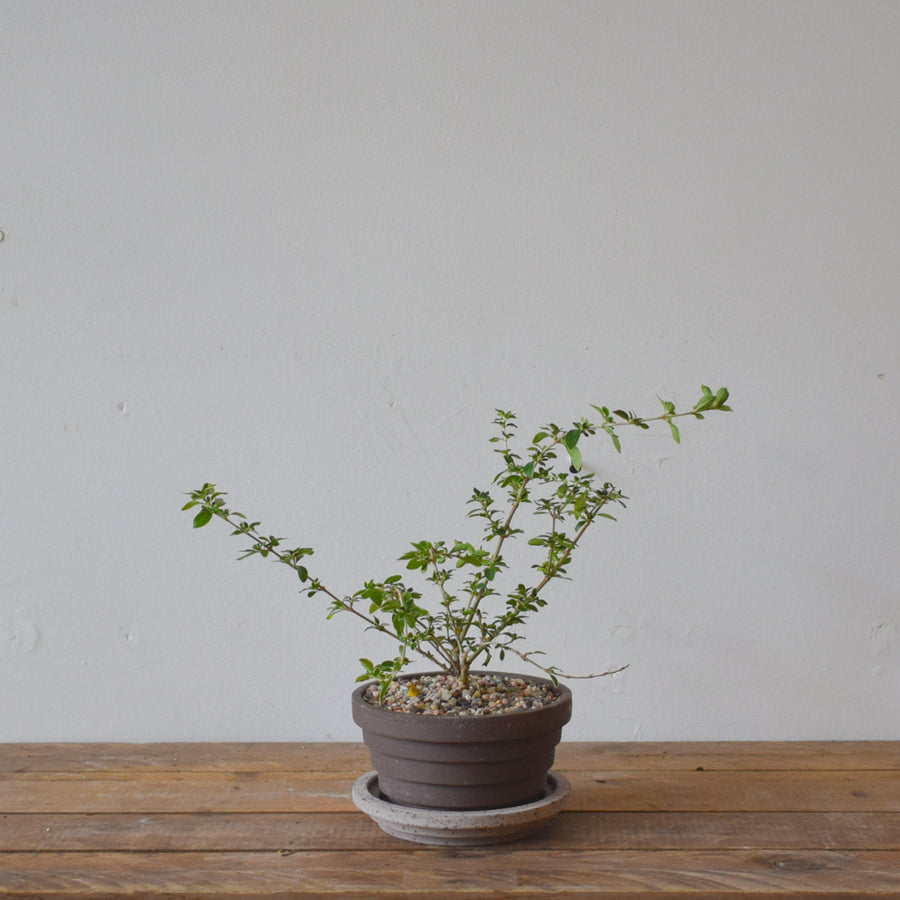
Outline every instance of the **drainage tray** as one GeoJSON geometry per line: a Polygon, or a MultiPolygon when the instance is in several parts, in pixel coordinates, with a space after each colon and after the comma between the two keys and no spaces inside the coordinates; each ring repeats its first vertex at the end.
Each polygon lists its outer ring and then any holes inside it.
{"type": "Polygon", "coordinates": [[[498,809],[460,811],[407,807],[391,803],[380,794],[376,771],[370,771],[353,784],[352,797],[357,807],[375,821],[383,831],[402,839],[419,843],[449,846],[474,846],[499,843],[520,838],[539,829],[562,808],[570,786],[564,776],[553,772],[548,773],[547,788],[542,798],[526,804],[498,809]]]}

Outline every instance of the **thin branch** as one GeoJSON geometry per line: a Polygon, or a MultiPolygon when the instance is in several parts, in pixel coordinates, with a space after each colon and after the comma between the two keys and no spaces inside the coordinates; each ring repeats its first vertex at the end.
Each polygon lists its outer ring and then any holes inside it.
{"type": "Polygon", "coordinates": [[[565,673],[554,667],[545,667],[536,662],[532,657],[536,652],[524,653],[511,646],[504,647],[504,649],[517,655],[524,661],[534,666],[540,670],[553,677],[560,677],[566,679],[591,679],[618,674],[628,668],[628,664],[600,673],[584,675],[576,675],[565,673]]]}

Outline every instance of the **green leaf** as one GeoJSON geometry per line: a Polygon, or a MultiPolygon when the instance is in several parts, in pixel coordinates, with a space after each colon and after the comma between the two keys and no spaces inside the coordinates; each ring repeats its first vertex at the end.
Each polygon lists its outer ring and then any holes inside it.
{"type": "Polygon", "coordinates": [[[213,514],[211,510],[207,508],[204,508],[193,518],[193,528],[200,528],[206,525],[211,519],[213,514]]]}
{"type": "Polygon", "coordinates": [[[182,511],[188,510],[200,504],[198,500],[191,500],[182,507],[182,511]]]}
{"type": "Polygon", "coordinates": [[[582,456],[580,450],[575,446],[568,447],[570,446],[566,445],[571,461],[572,467],[576,472],[580,471],[582,464],[582,456]]]}
{"type": "Polygon", "coordinates": [[[580,431],[576,429],[568,431],[564,437],[564,446],[570,451],[575,448],[581,435],[580,431]]]}
{"type": "Polygon", "coordinates": [[[531,479],[534,475],[534,463],[535,462],[531,461],[523,467],[523,473],[527,479],[531,479]]]}
{"type": "Polygon", "coordinates": [[[680,444],[680,433],[678,428],[673,421],[669,420],[669,425],[675,442],[680,444]]]}
{"type": "Polygon", "coordinates": [[[621,445],[620,440],[618,436],[615,432],[612,427],[606,426],[605,425],[604,429],[610,437],[612,441],[617,452],[621,453],[621,445]]]}

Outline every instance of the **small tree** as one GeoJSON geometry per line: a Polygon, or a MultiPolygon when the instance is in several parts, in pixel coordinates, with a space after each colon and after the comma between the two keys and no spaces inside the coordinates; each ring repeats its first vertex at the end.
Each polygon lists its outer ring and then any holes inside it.
{"type": "Polygon", "coordinates": [[[541,666],[534,658],[539,653],[521,651],[519,627],[547,602],[543,593],[549,583],[563,576],[589,528],[600,519],[614,519],[609,508],[624,507],[626,496],[610,482],[599,484],[582,469],[581,441],[602,431],[620,453],[619,426],[648,430],[654,422],[666,423],[674,440],[680,444],[679,418],[703,419],[709,411],[730,411],[728,390],[703,387],[700,398],[691,410],[678,411],[672,402],[661,400],[664,413],[646,418],[622,409],[591,406],[601,416],[597,424],[583,418],[566,429],[552,423],[541,428],[523,450],[515,450],[517,423],[514,413],[497,409],[494,422],[497,432],[490,440],[503,462],[492,483],[503,496],[499,502],[489,491],[475,488],[469,500],[469,517],[482,520],[485,534],[479,546],[463,541],[417,541],[399,559],[431,589],[431,604],[399,574],[367,582],[349,597],[336,594],[306,567],[313,550],[307,547],[286,548],[281,538],[262,534],[260,524],[225,506],[226,495],[209,482],[190,494],[183,510],[198,508],[192,523],[197,529],[216,517],[230,524],[233,535],[246,537],[251,543],[239,558],[259,556],[283,563],[295,571],[307,596],[325,595],[329,599],[328,617],[348,612],[397,643],[396,655],[377,664],[362,658],[363,672],[357,680],[377,679],[381,686],[380,697],[409,662],[409,653],[416,653],[466,685],[472,666],[512,652],[556,680],[563,674],[557,666],[541,666]],[[531,566],[532,574],[501,594],[499,586],[508,567],[503,552],[509,541],[521,538],[539,550],[539,560],[531,566]]]}

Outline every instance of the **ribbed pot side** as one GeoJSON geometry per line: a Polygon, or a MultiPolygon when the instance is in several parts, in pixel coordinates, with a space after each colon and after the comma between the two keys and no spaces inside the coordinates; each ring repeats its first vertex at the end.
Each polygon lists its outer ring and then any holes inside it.
{"type": "MultiPolygon", "coordinates": [[[[563,727],[570,720],[572,701],[570,690],[561,684],[554,689],[561,695],[556,701],[540,708],[483,716],[431,716],[395,712],[369,704],[362,697],[368,685],[362,685],[352,693],[353,721],[361,727],[382,795],[395,804],[427,808],[451,810],[498,809],[532,802],[542,797],[563,727]]],[[[534,683],[550,684],[547,680],[517,675],[534,683]]]]}

